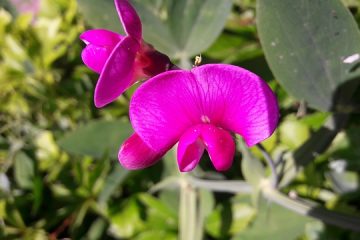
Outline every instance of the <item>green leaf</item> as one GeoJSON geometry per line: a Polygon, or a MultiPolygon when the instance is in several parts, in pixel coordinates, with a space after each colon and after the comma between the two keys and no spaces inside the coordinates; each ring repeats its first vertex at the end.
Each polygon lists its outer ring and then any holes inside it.
{"type": "Polygon", "coordinates": [[[99,120],[101,121],[93,121],[84,126],[80,127],[74,131],[66,135],[59,141],[59,145],[66,151],[70,153],[75,154],[88,155],[96,158],[100,158],[107,154],[112,158],[116,159],[119,147],[124,140],[129,137],[132,132],[132,128],[130,124],[119,120],[113,121],[99,120]]]}
{"type": "Polygon", "coordinates": [[[130,238],[144,229],[144,223],[141,218],[142,212],[139,204],[135,198],[132,198],[125,202],[120,211],[116,211],[110,214],[110,232],[115,236],[119,238],[130,238]]]}
{"type": "Polygon", "coordinates": [[[85,217],[89,211],[90,209],[90,205],[93,203],[89,200],[82,202],[78,209],[75,211],[74,216],[74,221],[71,226],[72,229],[75,229],[82,225],[83,221],[84,221],[85,217]]]}
{"type": "Polygon", "coordinates": [[[323,125],[325,121],[328,116],[328,113],[318,112],[315,113],[307,115],[298,121],[304,123],[312,129],[317,130],[323,125]]]}
{"type": "Polygon", "coordinates": [[[43,185],[42,178],[38,175],[34,177],[33,187],[33,191],[34,199],[33,208],[32,210],[34,214],[37,213],[43,201],[43,185]]]}
{"type": "Polygon", "coordinates": [[[150,229],[154,229],[163,230],[167,229],[172,230],[177,230],[178,220],[177,222],[177,217],[169,207],[161,201],[160,201],[154,197],[148,194],[143,193],[138,196],[139,200],[146,206],[147,210],[147,217],[146,222],[149,226],[150,229]]]}
{"type": "Polygon", "coordinates": [[[174,189],[169,189],[163,190],[160,192],[159,199],[171,209],[174,215],[178,216],[179,210],[179,205],[180,205],[179,201],[180,195],[178,190],[173,188],[174,189]]]}
{"type": "Polygon", "coordinates": [[[43,229],[29,228],[27,228],[24,233],[22,237],[22,239],[27,240],[37,239],[38,240],[47,240],[48,238],[47,232],[43,229]]]}
{"type": "Polygon", "coordinates": [[[309,222],[311,223],[307,223],[305,227],[305,232],[304,236],[306,240],[317,240],[326,239],[326,237],[324,237],[325,230],[325,226],[324,223],[320,222],[309,222]]]}
{"type": "Polygon", "coordinates": [[[152,240],[156,239],[167,240],[174,240],[178,239],[176,234],[174,233],[169,232],[161,230],[149,230],[141,233],[134,238],[134,240],[152,240]]]}
{"type": "Polygon", "coordinates": [[[95,195],[99,194],[101,192],[105,182],[105,178],[108,174],[110,169],[110,163],[105,159],[94,165],[94,166],[87,179],[87,184],[86,184],[89,189],[91,189],[91,192],[95,195]]]}
{"type": "Polygon", "coordinates": [[[294,179],[297,174],[301,169],[312,161],[329,147],[334,139],[338,133],[345,125],[348,119],[348,114],[334,114],[330,115],[322,127],[315,132],[311,137],[294,152],[290,152],[282,157],[286,161],[283,161],[284,165],[281,166],[282,170],[282,178],[279,185],[283,187],[287,185],[294,179]]]}
{"type": "Polygon", "coordinates": [[[172,210],[165,204],[160,201],[156,198],[150,195],[150,194],[143,193],[138,195],[139,200],[149,208],[150,208],[151,211],[155,211],[163,217],[168,218],[172,218],[176,219],[176,214],[174,214],[172,210]]]}
{"type": "Polygon", "coordinates": [[[236,234],[241,231],[244,231],[254,218],[256,213],[255,209],[250,204],[250,195],[238,195],[231,200],[230,204],[226,202],[224,205],[219,205],[211,214],[208,218],[206,224],[206,228],[208,232],[211,236],[219,238],[223,237],[227,235],[232,235],[236,234]]]}
{"type": "Polygon", "coordinates": [[[105,230],[106,230],[107,224],[104,218],[99,218],[95,220],[90,227],[89,230],[86,235],[86,239],[90,240],[94,240],[101,239],[102,236],[105,230]]]}
{"type": "Polygon", "coordinates": [[[309,127],[305,124],[299,121],[293,117],[289,117],[282,121],[282,122],[279,127],[280,137],[280,139],[281,143],[287,146],[291,149],[294,149],[302,145],[310,136],[310,131],[309,127]]]}
{"type": "Polygon", "coordinates": [[[230,234],[235,234],[246,229],[255,216],[256,214],[254,213],[256,213],[255,209],[248,204],[246,203],[237,202],[237,203],[232,204],[232,218],[233,216],[232,224],[230,230],[230,234]]]}
{"type": "MultiPolygon", "coordinates": [[[[165,6],[165,9],[159,7],[152,4],[151,5],[151,1],[147,0],[148,1],[132,1],[137,10],[139,15],[140,15],[143,26],[143,36],[146,41],[156,47],[156,49],[172,57],[176,55],[177,49],[175,43],[174,45],[174,40],[170,30],[167,24],[167,19],[163,20],[160,15],[161,15],[160,11],[164,11],[162,14],[168,15],[168,6],[165,6]]],[[[162,3],[165,1],[161,1],[162,3]]]]}
{"type": "Polygon", "coordinates": [[[176,149],[173,148],[168,151],[168,152],[163,158],[164,169],[162,175],[162,179],[164,180],[169,177],[175,177],[173,176],[179,177],[181,176],[179,172],[179,168],[177,164],[176,149]]]}
{"type": "Polygon", "coordinates": [[[114,5],[114,1],[110,0],[100,0],[102,1],[94,0],[77,0],[79,5],[79,10],[84,16],[86,20],[89,24],[95,28],[103,28],[122,33],[123,31],[120,20],[118,16],[114,5]]]}
{"type": "Polygon", "coordinates": [[[128,175],[129,171],[117,164],[114,168],[110,175],[106,177],[105,183],[101,192],[98,199],[101,204],[106,203],[115,191],[119,189],[119,187],[128,175]]]}
{"type": "Polygon", "coordinates": [[[216,0],[206,0],[200,1],[185,0],[181,1],[172,1],[173,3],[169,12],[170,20],[170,27],[172,34],[175,38],[175,41],[179,51],[179,54],[183,54],[190,56],[197,54],[208,48],[211,44],[219,35],[224,26],[231,9],[232,1],[228,0],[224,0],[220,1],[216,0]]]}
{"type": "Polygon", "coordinates": [[[32,189],[33,187],[33,182],[35,174],[34,163],[32,159],[27,156],[24,152],[20,152],[15,156],[14,169],[15,180],[18,185],[22,188],[28,189],[32,189]]]}
{"type": "Polygon", "coordinates": [[[5,219],[13,226],[21,229],[25,228],[25,224],[21,214],[16,206],[8,201],[8,202],[5,203],[5,219]]]}
{"type": "Polygon", "coordinates": [[[229,231],[231,226],[232,217],[231,206],[229,203],[230,202],[226,202],[222,204],[217,206],[214,211],[210,214],[206,220],[205,227],[207,233],[213,237],[218,238],[226,236],[228,236],[229,231]]]}
{"type": "Polygon", "coordinates": [[[259,45],[257,37],[256,29],[253,27],[250,28],[249,27],[245,28],[241,28],[238,33],[233,33],[223,32],[218,38],[215,43],[211,45],[211,47],[207,49],[205,53],[204,52],[205,57],[209,57],[215,59],[220,60],[224,63],[232,63],[236,65],[242,65],[244,61],[256,58],[256,57],[263,56],[263,53],[259,45]]]}
{"type": "Polygon", "coordinates": [[[353,82],[346,82],[350,77],[350,73],[359,62],[356,58],[360,52],[360,34],[357,26],[349,11],[345,8],[339,0],[299,0],[295,1],[289,0],[276,0],[272,1],[260,0],[257,3],[257,22],[260,39],[268,62],[276,78],[290,94],[300,100],[304,99],[314,108],[325,111],[333,110],[343,101],[347,101],[356,87],[353,82]],[[352,63],[351,58],[355,59],[352,63]]]}
{"type": "Polygon", "coordinates": [[[327,179],[328,179],[330,184],[335,191],[341,194],[349,193],[350,192],[354,192],[359,189],[359,182],[360,178],[356,172],[348,171],[341,172],[331,171],[326,174],[327,179]]]}
{"type": "Polygon", "coordinates": [[[243,156],[241,163],[241,167],[244,177],[248,183],[255,187],[259,186],[262,180],[266,178],[265,173],[265,169],[260,160],[255,157],[245,145],[242,141],[240,145],[243,156]]]}
{"type": "Polygon", "coordinates": [[[231,240],[238,240],[269,239],[269,235],[273,239],[286,239],[290,240],[293,239],[297,239],[304,232],[305,228],[305,224],[311,221],[311,218],[305,217],[297,214],[293,212],[279,206],[275,204],[271,204],[264,200],[261,203],[259,208],[255,219],[252,225],[245,230],[241,232],[231,240]]]}
{"type": "Polygon", "coordinates": [[[338,159],[346,161],[346,166],[347,170],[358,171],[360,170],[360,164],[359,160],[360,156],[360,149],[353,146],[360,146],[360,140],[359,136],[360,132],[360,127],[356,126],[349,126],[346,130],[339,133],[334,140],[333,144],[329,147],[329,153],[331,154],[331,158],[335,160],[338,159]]]}

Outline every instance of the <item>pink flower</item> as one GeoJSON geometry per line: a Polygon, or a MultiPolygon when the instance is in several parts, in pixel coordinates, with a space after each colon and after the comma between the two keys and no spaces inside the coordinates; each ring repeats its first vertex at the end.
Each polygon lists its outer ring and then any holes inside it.
{"type": "Polygon", "coordinates": [[[36,16],[38,14],[40,7],[40,0],[26,0],[28,1],[20,0],[10,0],[11,4],[12,3],[19,13],[30,13],[34,15],[32,16],[36,16]]]}
{"type": "Polygon", "coordinates": [[[163,73],[154,77],[142,85],[133,95],[130,105],[130,119],[135,132],[121,147],[118,155],[120,163],[127,169],[139,169],[147,167],[155,163],[173,146],[178,142],[177,158],[180,171],[190,171],[197,165],[205,149],[206,149],[215,168],[219,171],[227,170],[231,166],[235,151],[235,144],[232,133],[236,133],[242,136],[248,146],[252,146],[262,141],[270,136],[277,126],[279,113],[276,97],[266,83],[256,75],[242,68],[230,65],[220,64],[211,64],[193,68],[191,71],[176,70],[163,73]]]}
{"type": "Polygon", "coordinates": [[[81,34],[80,39],[84,41],[87,45],[82,53],[83,62],[91,69],[100,74],[95,90],[94,99],[96,107],[102,107],[112,102],[139,79],[144,78],[151,77],[167,70],[171,67],[171,63],[168,57],[161,53],[156,51],[153,47],[142,40],[142,27],[140,19],[135,10],[127,0],[115,0],[115,5],[124,29],[127,35],[126,37],[108,30],[102,29],[89,30],[81,34]]]}

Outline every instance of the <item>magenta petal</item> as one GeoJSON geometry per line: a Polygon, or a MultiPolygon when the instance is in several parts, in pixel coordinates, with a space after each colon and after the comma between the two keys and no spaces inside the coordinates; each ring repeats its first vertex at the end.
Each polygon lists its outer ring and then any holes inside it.
{"type": "Polygon", "coordinates": [[[142,37],[142,28],[141,21],[136,11],[129,2],[128,0],[115,0],[115,5],[119,16],[123,25],[125,32],[130,36],[134,38],[139,42],[141,41],[142,37]]]}
{"type": "Polygon", "coordinates": [[[154,151],[146,145],[136,133],[135,133],[123,143],[119,151],[118,156],[119,161],[122,166],[127,169],[131,170],[142,169],[150,166],[156,163],[166,152],[159,153],[154,151]]]}
{"type": "Polygon", "coordinates": [[[92,30],[86,31],[80,35],[80,39],[84,41],[87,45],[82,52],[81,56],[83,61],[89,68],[98,73],[101,72],[106,62],[114,48],[119,42],[122,38],[122,36],[116,33],[107,30],[101,29],[92,30]]]}
{"type": "Polygon", "coordinates": [[[95,29],[93,30],[89,30],[84,32],[80,35],[80,39],[86,43],[87,44],[91,43],[92,44],[100,46],[112,46],[114,47],[123,37],[120,35],[114,32],[108,30],[102,29],[95,29]]]}
{"type": "Polygon", "coordinates": [[[209,124],[205,124],[207,125],[203,125],[201,132],[203,142],[204,142],[210,158],[215,168],[219,171],[223,171],[228,170],[231,166],[234,158],[235,150],[235,144],[234,140],[228,131],[221,129],[209,124]]]}
{"type": "Polygon", "coordinates": [[[277,126],[279,115],[279,111],[276,97],[266,82],[252,72],[236,66],[223,64],[210,64],[195,68],[192,71],[198,80],[200,87],[203,91],[202,102],[206,107],[205,113],[212,123],[225,129],[240,134],[244,139],[248,146],[252,146],[270,136],[277,126]]]}
{"type": "Polygon", "coordinates": [[[88,44],[83,50],[81,54],[81,57],[85,65],[97,73],[101,72],[104,66],[112,51],[112,49],[104,48],[106,47],[100,47],[92,44],[88,44]]]}
{"type": "Polygon", "coordinates": [[[181,137],[179,141],[177,152],[177,155],[178,163],[180,171],[184,172],[193,170],[197,165],[204,151],[205,146],[200,138],[201,128],[199,125],[195,127],[190,129],[184,133],[181,137]]]}
{"type": "Polygon", "coordinates": [[[135,130],[148,145],[157,151],[162,151],[170,148],[179,140],[182,135],[189,127],[193,126],[199,111],[197,104],[197,97],[189,87],[191,84],[195,85],[193,77],[191,73],[187,71],[177,70],[173,70],[157,75],[140,86],[134,94],[131,100],[130,107],[130,118],[132,125],[135,130]]]}
{"type": "Polygon", "coordinates": [[[126,90],[132,82],[134,75],[134,64],[136,53],[139,48],[139,44],[129,37],[125,37],[114,49],[108,59],[101,73],[95,89],[94,101],[96,107],[102,107],[112,102],[126,90]]]}

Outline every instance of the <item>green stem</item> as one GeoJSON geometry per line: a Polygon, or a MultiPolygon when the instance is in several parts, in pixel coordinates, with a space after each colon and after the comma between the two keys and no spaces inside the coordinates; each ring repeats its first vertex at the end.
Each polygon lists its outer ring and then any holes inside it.
{"type": "Polygon", "coordinates": [[[180,62],[180,67],[183,69],[191,69],[192,65],[190,61],[186,55],[182,56],[181,55],[180,62]]]}
{"type": "Polygon", "coordinates": [[[180,187],[180,197],[179,216],[179,230],[180,240],[186,240],[187,236],[187,223],[186,225],[187,220],[186,201],[186,190],[184,184],[181,186],[180,187]]]}
{"type": "Polygon", "coordinates": [[[193,186],[199,188],[205,189],[217,192],[221,192],[234,193],[234,194],[239,193],[244,193],[251,194],[253,189],[252,189],[251,185],[250,185],[244,181],[236,180],[223,181],[213,180],[204,180],[193,177],[192,177],[190,178],[189,179],[189,183],[193,186]]]}
{"type": "Polygon", "coordinates": [[[328,210],[320,206],[313,202],[298,198],[290,198],[278,191],[269,187],[264,189],[263,188],[263,193],[266,198],[282,206],[299,214],[312,217],[322,221],[328,224],[355,231],[360,232],[360,218],[358,217],[345,214],[333,211],[328,210]]]}
{"type": "MultiPolygon", "coordinates": [[[[337,212],[326,209],[314,202],[297,197],[291,198],[272,187],[269,181],[264,181],[260,187],[264,197],[269,200],[290,210],[302,215],[312,217],[328,224],[351,230],[360,232],[360,219],[359,217],[337,212]]],[[[193,186],[218,192],[239,193],[251,193],[253,189],[250,185],[243,181],[212,181],[190,178],[190,182],[193,186]]]]}
{"type": "Polygon", "coordinates": [[[127,92],[125,92],[122,94],[124,98],[127,102],[128,103],[129,103],[131,98],[127,92]]]}
{"type": "Polygon", "coordinates": [[[263,146],[263,145],[259,143],[259,144],[256,145],[264,157],[271,170],[272,183],[272,187],[275,188],[277,188],[278,182],[278,176],[276,170],[275,162],[273,160],[270,155],[263,146]]]}
{"type": "Polygon", "coordinates": [[[179,226],[180,232],[180,240],[195,240],[196,236],[196,232],[197,226],[196,221],[197,217],[196,198],[196,192],[194,188],[190,185],[186,178],[183,178],[180,183],[180,216],[179,214],[180,222],[180,228],[179,226]]]}

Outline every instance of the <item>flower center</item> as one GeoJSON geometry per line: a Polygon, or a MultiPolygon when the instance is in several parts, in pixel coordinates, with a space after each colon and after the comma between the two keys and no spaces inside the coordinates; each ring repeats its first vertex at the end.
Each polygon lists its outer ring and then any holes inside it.
{"type": "Polygon", "coordinates": [[[208,116],[204,115],[201,116],[201,121],[204,123],[210,123],[210,120],[208,116]]]}

